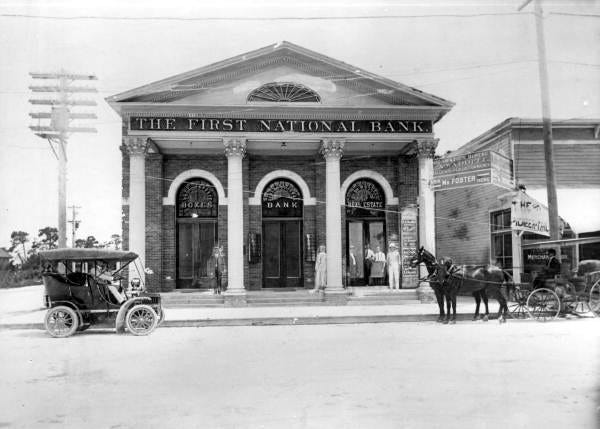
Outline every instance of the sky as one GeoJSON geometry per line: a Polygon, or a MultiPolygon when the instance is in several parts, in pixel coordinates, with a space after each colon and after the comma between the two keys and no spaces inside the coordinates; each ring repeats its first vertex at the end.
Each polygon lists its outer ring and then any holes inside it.
{"type": "MultiPolygon", "coordinates": [[[[99,119],[85,123],[98,128],[96,134],[76,134],[69,138],[67,204],[80,206],[78,239],[93,235],[102,242],[121,231],[121,142],[120,117],[104,102],[105,97],[284,40],[455,102],[455,107],[435,127],[439,154],[455,149],[508,117],[541,117],[533,4],[517,11],[523,0],[369,1],[336,0],[302,1],[162,1],[149,0],[128,2],[106,1],[0,1],[0,52],[4,53],[0,68],[0,247],[9,245],[11,231],[24,230],[34,238],[40,228],[57,225],[57,162],[47,142],[34,135],[28,127],[33,124],[28,112],[40,110],[29,104],[31,79],[29,72],[50,72],[64,69],[70,72],[96,74],[98,94],[90,96],[99,104],[94,110],[99,119]]],[[[543,0],[552,118],[600,118],[600,0],[543,0]]]]}

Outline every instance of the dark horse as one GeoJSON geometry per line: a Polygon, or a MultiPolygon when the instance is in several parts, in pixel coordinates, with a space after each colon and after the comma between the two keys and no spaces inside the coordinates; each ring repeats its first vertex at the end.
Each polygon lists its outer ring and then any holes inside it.
{"type": "Polygon", "coordinates": [[[494,296],[500,304],[498,318],[500,323],[505,322],[505,317],[508,311],[507,301],[501,291],[501,287],[505,279],[505,273],[499,268],[494,265],[449,267],[445,264],[440,264],[433,255],[422,247],[411,261],[411,265],[415,266],[424,262],[429,274],[427,279],[434,290],[440,311],[440,320],[444,317],[443,301],[445,297],[447,305],[447,314],[445,320],[455,324],[456,316],[456,298],[459,291],[471,292],[477,303],[474,319],[478,318],[480,301],[483,300],[486,307],[486,316],[488,315],[487,296],[494,296]],[[452,306],[452,315],[449,314],[452,306]]]}

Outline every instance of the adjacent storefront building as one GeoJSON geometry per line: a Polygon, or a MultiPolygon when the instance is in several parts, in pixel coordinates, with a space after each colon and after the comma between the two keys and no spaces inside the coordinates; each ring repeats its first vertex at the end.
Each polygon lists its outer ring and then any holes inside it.
{"type": "MultiPolygon", "coordinates": [[[[548,258],[547,248],[529,248],[522,246],[549,240],[549,223],[546,203],[546,178],[541,120],[510,118],[434,163],[434,183],[436,206],[437,255],[452,257],[455,262],[462,264],[497,264],[511,271],[517,281],[527,282],[544,268],[548,258]]],[[[600,211],[600,120],[577,120],[553,121],[553,142],[559,212],[561,216],[561,239],[600,236],[600,217],[588,215],[600,211]]],[[[561,251],[564,270],[573,268],[579,260],[600,257],[597,244],[563,247],[561,251]]]]}
{"type": "Polygon", "coordinates": [[[402,255],[401,288],[417,288],[417,273],[407,263],[419,244],[434,246],[434,202],[431,180],[435,147],[434,126],[452,106],[451,102],[392,81],[287,42],[283,42],[119,94],[106,99],[123,119],[123,226],[124,246],[141,254],[147,268],[146,281],[151,289],[163,291],[209,287],[207,260],[217,246],[227,262],[227,294],[242,296],[249,290],[314,288],[315,255],[320,244],[327,246],[327,295],[342,294],[344,286],[359,286],[371,283],[365,257],[369,249],[381,248],[386,254],[391,244],[398,245],[402,255]]]}

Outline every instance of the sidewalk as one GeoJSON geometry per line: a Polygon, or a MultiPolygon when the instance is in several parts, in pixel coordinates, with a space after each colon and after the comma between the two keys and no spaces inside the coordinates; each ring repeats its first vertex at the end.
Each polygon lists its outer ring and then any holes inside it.
{"type": "MultiPolygon", "coordinates": [[[[194,308],[165,308],[165,320],[161,327],[208,326],[235,326],[313,324],[377,323],[396,322],[435,321],[439,314],[437,303],[418,304],[412,303],[399,305],[305,306],[260,307],[194,308]]],[[[42,307],[43,286],[30,286],[16,289],[0,289],[0,329],[42,329],[46,309],[42,307]]],[[[467,297],[459,297],[457,305],[459,320],[470,320],[475,309],[474,299],[467,297]]],[[[493,299],[490,303],[490,312],[493,316],[499,307],[493,299]]]]}

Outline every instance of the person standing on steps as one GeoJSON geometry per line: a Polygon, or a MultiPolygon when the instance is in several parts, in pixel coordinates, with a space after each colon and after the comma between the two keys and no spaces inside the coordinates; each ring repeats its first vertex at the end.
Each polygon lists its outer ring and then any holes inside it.
{"type": "Polygon", "coordinates": [[[218,245],[213,248],[213,253],[207,262],[207,274],[213,287],[215,294],[221,294],[222,290],[222,275],[226,272],[224,259],[221,254],[221,250],[218,245]]]}
{"type": "Polygon", "coordinates": [[[317,255],[315,263],[315,287],[309,292],[314,293],[326,287],[327,274],[326,249],[324,245],[319,246],[317,255]]]}
{"type": "Polygon", "coordinates": [[[389,245],[390,249],[387,258],[388,275],[389,285],[390,289],[399,289],[400,262],[400,255],[396,245],[393,243],[389,245]]]}

